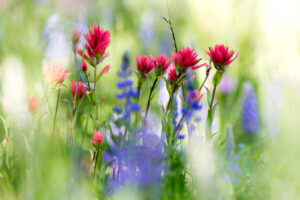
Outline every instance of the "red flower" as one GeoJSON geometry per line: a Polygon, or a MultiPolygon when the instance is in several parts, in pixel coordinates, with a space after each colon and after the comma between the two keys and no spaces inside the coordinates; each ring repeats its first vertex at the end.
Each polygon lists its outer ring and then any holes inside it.
{"type": "Polygon", "coordinates": [[[81,70],[84,72],[86,72],[88,69],[88,67],[85,61],[82,62],[82,66],[81,70]]]}
{"type": "Polygon", "coordinates": [[[174,82],[178,82],[177,81],[178,76],[176,67],[172,66],[168,73],[169,79],[174,82]]]}
{"type": "Polygon", "coordinates": [[[37,113],[38,112],[40,108],[40,104],[38,100],[35,96],[33,96],[29,98],[29,102],[28,107],[30,112],[35,113],[37,113]]]}
{"type": "Polygon", "coordinates": [[[166,72],[169,67],[171,63],[170,58],[168,60],[166,55],[159,54],[156,59],[158,67],[158,70],[156,70],[159,74],[160,75],[166,72]]]}
{"type": "Polygon", "coordinates": [[[185,48],[183,46],[182,50],[178,50],[176,54],[175,54],[172,52],[173,59],[177,68],[181,71],[185,71],[188,68],[192,68],[192,70],[198,69],[199,68],[205,65],[206,64],[203,64],[197,65],[202,58],[199,59],[197,58],[198,56],[196,52],[194,52],[194,49],[190,49],[189,47],[185,48]]]}
{"type": "Polygon", "coordinates": [[[104,133],[102,132],[98,132],[95,128],[94,132],[94,136],[93,139],[89,139],[91,140],[91,144],[94,146],[97,146],[102,144],[104,139],[104,133]]]}
{"type": "Polygon", "coordinates": [[[215,45],[215,48],[209,47],[209,52],[205,51],[210,57],[216,69],[224,71],[225,69],[224,67],[228,66],[231,63],[239,56],[239,53],[237,52],[234,58],[232,58],[235,52],[233,50],[229,51],[228,47],[223,45],[215,45]]]}
{"type": "Polygon", "coordinates": [[[44,59],[43,62],[44,72],[44,76],[46,79],[50,84],[59,85],[63,84],[64,80],[69,76],[70,76],[70,73],[66,73],[68,72],[68,69],[65,70],[62,64],[58,63],[54,63],[48,64],[47,63],[44,59]]]}
{"type": "Polygon", "coordinates": [[[107,74],[110,70],[111,69],[111,65],[107,65],[101,70],[100,74],[102,77],[103,74],[107,74]]]}
{"type": "Polygon", "coordinates": [[[88,44],[85,45],[85,48],[88,54],[88,57],[87,55],[83,55],[83,51],[78,49],[77,52],[86,59],[92,62],[93,63],[101,61],[106,57],[109,55],[106,52],[106,48],[109,46],[110,42],[110,32],[106,30],[106,31],[102,29],[98,26],[94,25],[93,29],[89,30],[89,33],[85,34],[84,35],[85,38],[88,44]]]}
{"type": "Polygon", "coordinates": [[[140,56],[142,57],[136,56],[137,68],[141,75],[147,76],[146,77],[157,68],[157,63],[155,59],[151,55],[148,57],[145,55],[140,56]]]}
{"type": "Polygon", "coordinates": [[[77,94],[76,98],[79,99],[83,99],[87,88],[88,87],[84,86],[84,83],[79,81],[79,82],[72,81],[71,93],[73,97],[75,96],[76,92],[76,87],[77,89],[77,94]]]}

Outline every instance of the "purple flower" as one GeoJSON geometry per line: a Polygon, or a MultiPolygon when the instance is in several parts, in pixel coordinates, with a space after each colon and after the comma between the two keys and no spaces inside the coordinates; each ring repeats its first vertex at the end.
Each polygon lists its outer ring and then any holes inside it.
{"type": "Polygon", "coordinates": [[[243,120],[242,118],[243,126],[243,130],[248,134],[254,134],[258,132],[260,128],[259,112],[258,101],[257,96],[252,85],[252,84],[247,82],[247,83],[244,84],[245,97],[244,99],[243,108],[242,113],[243,111],[243,120]]]}
{"type": "Polygon", "coordinates": [[[121,70],[118,74],[119,76],[122,80],[117,83],[117,87],[121,90],[121,93],[117,94],[116,97],[121,100],[123,99],[125,100],[124,105],[124,110],[120,107],[116,108],[114,108],[114,110],[117,114],[121,114],[122,116],[121,118],[127,121],[128,122],[130,122],[131,118],[131,112],[137,112],[140,110],[140,106],[133,101],[132,98],[137,98],[138,96],[138,92],[132,88],[133,84],[133,81],[128,78],[131,74],[130,69],[129,70],[130,65],[129,52],[125,52],[124,56],[123,57],[121,66],[121,70]],[[124,111],[124,113],[121,112],[124,111]]]}

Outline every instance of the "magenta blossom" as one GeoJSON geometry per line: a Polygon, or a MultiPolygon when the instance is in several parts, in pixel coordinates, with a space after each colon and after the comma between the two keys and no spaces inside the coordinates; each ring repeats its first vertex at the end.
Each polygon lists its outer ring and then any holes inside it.
{"type": "Polygon", "coordinates": [[[184,46],[182,49],[178,50],[176,54],[175,54],[172,52],[173,59],[175,63],[177,69],[184,72],[188,69],[186,68],[190,68],[193,70],[197,69],[205,65],[206,64],[202,64],[198,65],[199,61],[203,58],[198,59],[198,56],[194,49],[190,49],[189,47],[184,48],[184,46]]]}
{"type": "Polygon", "coordinates": [[[177,69],[173,66],[172,66],[169,71],[168,74],[168,76],[171,81],[176,83],[178,78],[177,69]]]}
{"type": "Polygon", "coordinates": [[[91,144],[94,146],[97,146],[102,144],[104,140],[104,133],[102,132],[98,132],[95,128],[94,133],[93,139],[89,139],[91,140],[91,144]]]}
{"type": "Polygon", "coordinates": [[[167,71],[171,64],[170,58],[167,58],[167,56],[162,54],[159,54],[156,59],[157,63],[158,66],[156,71],[158,75],[162,75],[163,74],[167,71]]]}
{"type": "Polygon", "coordinates": [[[140,56],[142,57],[136,56],[137,69],[141,75],[145,76],[146,77],[151,73],[156,70],[157,66],[157,62],[153,57],[151,54],[149,57],[145,55],[140,56]]]}
{"type": "Polygon", "coordinates": [[[92,64],[92,63],[96,64],[100,61],[101,61],[109,55],[106,51],[106,50],[110,43],[110,32],[106,30],[101,29],[100,26],[98,26],[94,25],[92,29],[86,34],[84,34],[85,40],[86,38],[87,43],[85,46],[86,52],[87,50],[88,55],[85,54],[83,55],[83,51],[79,49],[76,51],[82,56],[84,56],[84,58],[92,64]]]}
{"type": "Polygon", "coordinates": [[[236,59],[239,55],[238,51],[235,56],[234,58],[233,56],[235,52],[232,49],[230,52],[228,47],[222,44],[220,45],[215,45],[215,48],[209,47],[209,52],[205,51],[210,57],[216,69],[219,70],[224,71],[226,67],[236,59]]]}

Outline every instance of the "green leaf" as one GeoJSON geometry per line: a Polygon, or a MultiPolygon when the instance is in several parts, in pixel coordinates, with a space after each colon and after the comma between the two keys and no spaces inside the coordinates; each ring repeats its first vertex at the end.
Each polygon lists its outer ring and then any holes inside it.
{"type": "Polygon", "coordinates": [[[8,169],[11,169],[13,165],[13,145],[11,140],[8,140],[8,142],[6,148],[6,165],[8,169]]]}
{"type": "Polygon", "coordinates": [[[204,86],[206,90],[206,94],[208,106],[209,105],[211,104],[211,96],[210,92],[208,88],[204,86]]]}
{"type": "Polygon", "coordinates": [[[212,81],[214,86],[217,87],[220,83],[222,79],[223,73],[223,72],[218,70],[218,72],[217,70],[214,76],[212,81]]]}
{"type": "Polygon", "coordinates": [[[6,124],[6,122],[3,116],[0,115],[0,143],[5,137],[6,135],[7,137],[8,130],[6,124]]]}
{"type": "Polygon", "coordinates": [[[213,105],[212,112],[212,120],[214,117],[215,111],[217,106],[219,103],[217,103],[213,105]]]}
{"type": "Polygon", "coordinates": [[[0,168],[2,168],[4,163],[3,161],[4,153],[4,147],[3,149],[0,145],[0,168]]]}
{"type": "Polygon", "coordinates": [[[96,105],[97,101],[96,100],[96,93],[94,92],[90,92],[92,93],[87,94],[87,96],[90,102],[94,105],[96,105]]]}
{"type": "Polygon", "coordinates": [[[107,123],[106,123],[109,129],[111,136],[111,138],[115,144],[116,143],[119,142],[116,140],[118,140],[116,136],[114,134],[111,126],[109,120],[107,120],[107,123]]]}

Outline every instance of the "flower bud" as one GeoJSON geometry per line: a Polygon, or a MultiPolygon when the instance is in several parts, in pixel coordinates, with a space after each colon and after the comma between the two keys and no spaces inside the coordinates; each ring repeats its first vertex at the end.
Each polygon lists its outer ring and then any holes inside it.
{"type": "Polygon", "coordinates": [[[38,112],[40,109],[40,104],[38,100],[35,96],[33,96],[29,98],[29,102],[28,107],[29,111],[34,114],[38,112]]]}
{"type": "Polygon", "coordinates": [[[102,132],[98,132],[95,128],[94,133],[93,139],[91,139],[91,144],[94,146],[98,146],[102,144],[104,140],[104,133],[102,132]]]}

